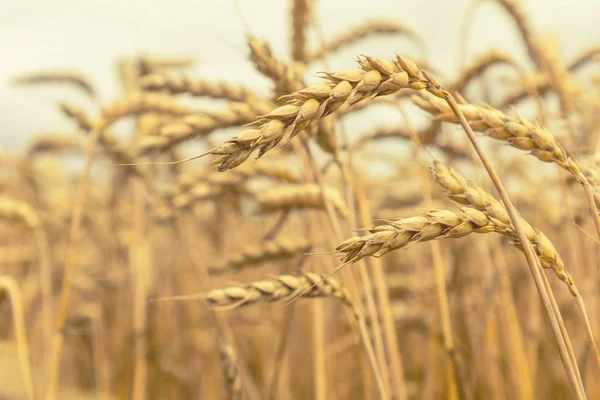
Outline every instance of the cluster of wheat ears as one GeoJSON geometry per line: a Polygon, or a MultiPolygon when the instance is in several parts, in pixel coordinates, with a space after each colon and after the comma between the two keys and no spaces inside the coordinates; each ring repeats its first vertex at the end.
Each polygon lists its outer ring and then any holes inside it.
{"type": "Polygon", "coordinates": [[[569,63],[562,60],[554,42],[535,32],[518,0],[495,1],[513,19],[530,59],[524,60],[494,49],[464,63],[454,78],[445,77],[440,67],[391,49],[388,59],[361,53],[343,69],[330,68],[330,56],[371,36],[405,37],[422,49],[419,34],[398,21],[372,20],[333,38],[324,38],[311,0],[291,1],[291,60],[275,55],[265,41],[246,35],[250,63],[272,83],[266,91],[192,75],[190,59],[140,56],[117,60],[121,97],[101,103],[95,87],[85,76],[67,71],[35,71],[14,78],[15,85],[67,85],[90,99],[85,105],[61,101],[57,108],[73,125],[72,133],[37,135],[24,155],[0,154],[0,397],[36,399],[96,398],[107,399],[374,399],[591,399],[600,397],[600,357],[593,334],[600,328],[599,262],[600,230],[600,160],[594,153],[600,137],[600,85],[583,72],[600,53],[600,48],[591,48],[569,63]],[[358,118],[372,128],[349,135],[349,121],[358,118]],[[372,116],[381,107],[402,122],[391,124],[372,116]]]}

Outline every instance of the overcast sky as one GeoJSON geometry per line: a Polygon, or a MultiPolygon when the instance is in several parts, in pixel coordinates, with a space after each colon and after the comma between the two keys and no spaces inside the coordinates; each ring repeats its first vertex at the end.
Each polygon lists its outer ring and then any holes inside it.
{"type": "MultiPolygon", "coordinates": [[[[32,135],[47,132],[71,132],[73,127],[55,110],[55,101],[65,99],[86,105],[86,98],[68,89],[15,88],[10,86],[9,79],[19,73],[50,68],[69,68],[85,72],[97,85],[105,102],[118,95],[115,77],[115,57],[139,54],[191,55],[199,62],[190,75],[236,81],[266,92],[270,84],[258,75],[247,60],[242,24],[232,0],[55,0],[51,1],[31,0],[5,1],[0,2],[0,38],[1,43],[0,82],[0,150],[21,149],[32,135]]],[[[429,56],[436,67],[449,76],[455,72],[460,23],[470,0],[428,0],[414,1],[392,0],[316,0],[317,12],[326,37],[342,31],[367,19],[385,18],[400,21],[415,30],[427,44],[429,56]]],[[[562,55],[568,59],[600,38],[598,3],[594,0],[525,0],[525,4],[538,32],[554,32],[559,39],[562,55]]],[[[290,0],[239,0],[241,12],[254,35],[270,42],[277,56],[287,59],[290,53],[290,0]]],[[[470,55],[493,47],[513,52],[516,58],[524,55],[524,50],[512,23],[494,2],[488,0],[479,8],[468,46],[470,55]]],[[[352,68],[354,55],[362,53],[389,58],[396,52],[419,57],[419,52],[408,42],[385,38],[380,40],[369,40],[343,52],[333,60],[333,68],[352,68]]]]}

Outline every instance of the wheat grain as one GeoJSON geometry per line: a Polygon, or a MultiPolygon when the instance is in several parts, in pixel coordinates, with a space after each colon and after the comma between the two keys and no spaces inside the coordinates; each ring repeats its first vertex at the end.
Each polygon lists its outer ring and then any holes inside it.
{"type": "MultiPolygon", "coordinates": [[[[541,161],[554,163],[571,173],[574,178],[582,185],[587,198],[589,208],[595,223],[598,236],[600,239],[600,219],[591,186],[586,177],[581,171],[573,158],[569,156],[564,148],[557,142],[555,138],[548,130],[538,123],[534,124],[528,122],[519,116],[512,118],[499,111],[488,106],[480,107],[471,104],[465,103],[457,106],[465,116],[466,121],[473,130],[480,131],[495,139],[505,141],[513,147],[529,152],[541,161]]],[[[412,101],[423,109],[435,115],[439,119],[449,122],[457,122],[456,116],[447,103],[432,96],[427,98],[414,96],[412,101]]]]}

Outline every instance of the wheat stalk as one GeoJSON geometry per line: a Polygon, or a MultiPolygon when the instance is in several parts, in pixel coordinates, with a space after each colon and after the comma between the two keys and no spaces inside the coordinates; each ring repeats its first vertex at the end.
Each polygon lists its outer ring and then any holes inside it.
{"type": "Polygon", "coordinates": [[[310,22],[313,4],[313,0],[294,0],[292,8],[292,54],[294,61],[302,62],[305,61],[306,55],[306,48],[307,36],[306,32],[310,22]]]}
{"type": "Polygon", "coordinates": [[[576,362],[573,353],[572,345],[563,323],[562,318],[546,277],[541,272],[542,267],[535,255],[533,248],[526,238],[525,228],[519,215],[503,185],[498,175],[478,143],[473,131],[453,96],[448,92],[442,89],[435,79],[428,74],[423,72],[428,81],[428,91],[437,96],[444,99],[457,117],[471,144],[485,168],[502,200],[526,257],[529,268],[549,319],[555,340],[559,348],[559,352],[569,383],[572,394],[579,399],[585,399],[585,392],[576,362]]]}

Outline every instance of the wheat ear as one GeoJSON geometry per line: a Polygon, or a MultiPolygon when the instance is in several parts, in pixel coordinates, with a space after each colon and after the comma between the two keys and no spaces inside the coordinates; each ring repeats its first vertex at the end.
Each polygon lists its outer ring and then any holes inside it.
{"type": "Polygon", "coordinates": [[[204,136],[216,130],[231,127],[243,125],[253,121],[259,115],[266,110],[266,102],[256,102],[250,103],[232,103],[226,110],[193,114],[188,115],[172,123],[161,126],[158,135],[148,136],[142,137],[138,143],[137,155],[145,155],[153,151],[159,151],[163,152],[187,140],[200,136],[204,136]]]}
{"type": "Polygon", "coordinates": [[[214,274],[219,274],[231,272],[238,272],[246,268],[261,264],[265,262],[291,259],[302,255],[310,250],[311,246],[307,241],[291,237],[279,237],[271,241],[257,245],[244,247],[239,253],[234,254],[222,263],[208,268],[209,273],[214,274]]]}
{"type": "Polygon", "coordinates": [[[13,79],[13,83],[19,85],[55,84],[66,84],[77,88],[88,96],[94,99],[97,95],[97,92],[94,86],[87,77],[77,72],[56,70],[57,71],[42,71],[20,75],[13,79]]]}
{"type": "Polygon", "coordinates": [[[343,107],[348,107],[361,101],[395,93],[404,88],[435,90],[424,77],[421,71],[412,60],[398,56],[394,62],[376,58],[366,56],[357,58],[361,69],[322,74],[329,83],[306,88],[288,95],[288,104],[278,108],[258,118],[255,123],[259,124],[259,128],[245,131],[206,153],[220,156],[215,161],[220,171],[237,167],[246,160],[255,149],[259,149],[259,157],[280,143],[285,136],[290,140],[303,130],[315,125],[328,115],[343,107]]]}
{"type": "Polygon", "coordinates": [[[323,53],[330,54],[339,51],[341,48],[349,46],[359,41],[374,35],[391,35],[406,36],[418,45],[420,49],[424,48],[423,43],[416,33],[407,26],[396,21],[386,20],[372,20],[352,27],[352,29],[342,33],[324,44],[323,48],[307,55],[306,62],[313,62],[318,61],[323,57],[323,53]]]}
{"type": "Polygon", "coordinates": [[[255,65],[258,71],[273,81],[276,85],[275,90],[276,97],[284,95],[294,91],[300,90],[304,85],[302,84],[303,68],[302,64],[296,63],[285,64],[274,57],[268,43],[249,36],[248,41],[248,45],[250,49],[250,59],[255,65]]]}
{"type": "Polygon", "coordinates": [[[310,184],[302,185],[283,185],[271,189],[260,191],[255,195],[260,208],[264,212],[268,212],[293,209],[296,208],[312,208],[325,209],[324,197],[342,217],[348,217],[349,211],[340,193],[335,189],[331,187],[326,187],[323,193],[318,185],[310,184]]]}
{"type": "Polygon", "coordinates": [[[250,89],[244,87],[234,86],[226,82],[200,80],[190,78],[184,75],[151,74],[140,79],[141,88],[147,91],[165,91],[170,94],[174,95],[181,94],[189,94],[196,97],[208,97],[218,99],[223,99],[240,102],[250,102],[258,98],[250,89]]]}
{"type": "Polygon", "coordinates": [[[43,153],[62,152],[74,151],[81,150],[81,146],[79,140],[75,137],[71,135],[45,135],[43,136],[39,136],[30,141],[27,151],[27,159],[31,160],[35,155],[43,153]]]}

